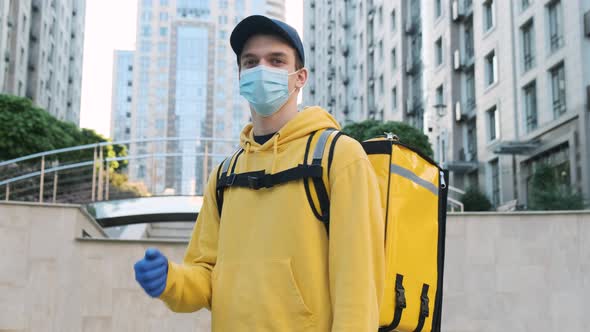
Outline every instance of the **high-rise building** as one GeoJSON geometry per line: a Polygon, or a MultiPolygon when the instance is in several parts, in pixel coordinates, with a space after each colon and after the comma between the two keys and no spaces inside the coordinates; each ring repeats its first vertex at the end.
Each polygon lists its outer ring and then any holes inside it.
{"type": "Polygon", "coordinates": [[[305,38],[311,79],[303,103],[324,105],[343,123],[368,119],[405,121],[424,131],[432,142],[436,160],[451,170],[451,184],[459,188],[478,187],[485,192],[496,207],[504,205],[527,205],[529,201],[531,177],[538,164],[545,163],[552,165],[564,183],[572,186],[589,198],[590,191],[590,60],[590,2],[583,0],[518,1],[426,0],[393,0],[311,1],[304,2],[305,38]]]}
{"type": "MultiPolygon", "coordinates": [[[[239,94],[236,59],[229,44],[229,36],[234,26],[245,17],[252,14],[261,14],[284,20],[284,0],[222,0],[218,1],[188,0],[138,0],[137,36],[135,53],[131,121],[131,138],[135,140],[160,137],[175,137],[184,138],[209,137],[237,140],[240,131],[249,118],[248,105],[239,94]]],[[[204,154],[229,154],[233,145],[208,144],[195,140],[181,139],[158,144],[136,143],[130,144],[130,153],[137,156],[154,156],[134,159],[129,164],[130,179],[143,182],[154,193],[170,192],[170,188],[177,194],[202,194],[206,170],[204,154]]],[[[208,162],[220,160],[213,158],[208,162]]]]}
{"type": "Polygon", "coordinates": [[[131,140],[131,120],[133,89],[133,76],[134,52],[130,51],[116,50],[114,56],[112,94],[111,131],[110,136],[113,141],[117,142],[131,140]]]}
{"type": "Polygon", "coordinates": [[[79,124],[84,31],[85,9],[85,0],[14,0],[0,2],[0,51],[2,56],[0,67],[0,92],[30,98],[37,105],[43,108],[59,119],[79,124]]]}

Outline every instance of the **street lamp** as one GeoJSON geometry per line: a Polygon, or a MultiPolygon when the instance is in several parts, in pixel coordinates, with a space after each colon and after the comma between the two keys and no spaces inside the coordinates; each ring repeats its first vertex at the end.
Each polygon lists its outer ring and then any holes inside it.
{"type": "Polygon", "coordinates": [[[440,123],[443,117],[447,114],[446,105],[440,102],[432,106],[434,107],[437,118],[436,129],[437,129],[435,134],[436,136],[436,142],[438,153],[438,158],[440,163],[444,163],[443,156],[445,147],[443,146],[442,141],[443,139],[441,134],[442,132],[440,129],[440,123]]]}

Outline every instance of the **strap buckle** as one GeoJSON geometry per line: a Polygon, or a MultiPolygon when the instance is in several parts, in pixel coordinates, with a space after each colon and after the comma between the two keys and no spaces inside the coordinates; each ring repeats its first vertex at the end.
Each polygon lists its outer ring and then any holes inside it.
{"type": "Polygon", "coordinates": [[[247,178],[248,187],[254,190],[258,190],[262,188],[269,188],[273,186],[271,177],[267,174],[262,174],[260,175],[248,175],[247,178]]]}
{"type": "Polygon", "coordinates": [[[396,306],[399,308],[406,308],[406,304],[405,289],[402,287],[400,287],[395,289],[396,295],[396,306]]]}
{"type": "Polygon", "coordinates": [[[429,316],[429,298],[426,296],[421,296],[421,309],[420,307],[421,314],[422,316],[427,317],[429,316]]]}
{"type": "Polygon", "coordinates": [[[260,181],[260,177],[251,175],[247,177],[248,186],[250,189],[257,190],[261,188],[260,181]]]}
{"type": "Polygon", "coordinates": [[[227,175],[226,186],[230,187],[233,186],[236,178],[236,174],[233,173],[228,176],[227,175]]]}

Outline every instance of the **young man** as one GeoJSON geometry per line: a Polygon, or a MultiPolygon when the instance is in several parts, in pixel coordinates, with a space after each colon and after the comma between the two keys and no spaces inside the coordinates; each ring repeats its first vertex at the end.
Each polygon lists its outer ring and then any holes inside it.
{"type": "MultiPolygon", "coordinates": [[[[217,202],[218,168],[212,173],[204,197],[204,201],[182,265],[170,262],[156,249],[148,249],[144,258],[135,264],[136,279],[150,296],[160,298],[174,312],[193,312],[205,307],[212,311],[212,331],[304,331],[323,332],[328,331],[377,332],[384,275],[384,231],[382,211],[377,182],[369,161],[360,144],[344,135],[336,143],[330,170],[323,170],[330,201],[329,233],[313,212],[307,197],[303,179],[264,188],[231,187],[224,190],[221,217],[217,202]]],[[[267,174],[275,174],[303,163],[308,138],[313,133],[340,126],[325,110],[318,107],[310,107],[298,113],[297,97],[308,78],[302,43],[295,30],[283,22],[262,16],[250,16],[238,24],[231,35],[231,45],[237,56],[240,73],[240,93],[250,102],[252,123],[244,128],[241,134],[242,155],[233,159],[236,174],[263,170],[267,174]]]]}

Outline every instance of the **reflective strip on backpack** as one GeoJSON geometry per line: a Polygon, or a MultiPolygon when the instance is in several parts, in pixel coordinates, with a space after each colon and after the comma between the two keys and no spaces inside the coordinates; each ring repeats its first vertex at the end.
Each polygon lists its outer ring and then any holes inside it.
{"type": "Polygon", "coordinates": [[[398,175],[409,180],[430,191],[436,196],[438,196],[438,187],[433,184],[421,178],[411,171],[398,165],[392,164],[390,169],[391,173],[398,175]]]}

